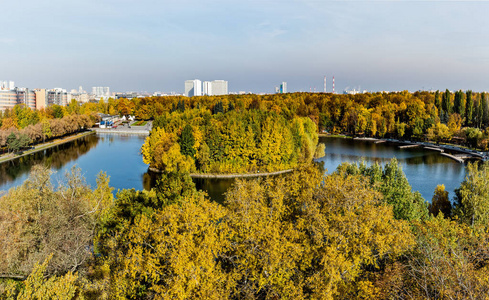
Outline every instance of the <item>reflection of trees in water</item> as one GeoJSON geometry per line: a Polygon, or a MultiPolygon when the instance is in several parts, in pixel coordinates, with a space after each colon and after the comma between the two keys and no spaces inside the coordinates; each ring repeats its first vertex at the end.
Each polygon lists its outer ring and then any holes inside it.
{"type": "Polygon", "coordinates": [[[149,171],[148,171],[143,174],[143,189],[148,191],[152,188],[156,186],[156,183],[159,176],[159,174],[149,171]]]}
{"type": "MultiPolygon", "coordinates": [[[[230,187],[234,183],[235,179],[227,179],[205,178],[194,178],[192,179],[196,186],[196,190],[202,190],[206,192],[211,200],[215,201],[223,205],[225,198],[224,194],[230,187]]],[[[156,186],[157,182],[161,176],[161,174],[149,171],[143,174],[143,189],[148,190],[156,186]]]]}
{"type": "Polygon", "coordinates": [[[231,186],[234,183],[235,179],[227,179],[205,178],[194,178],[193,180],[196,186],[197,190],[201,190],[206,191],[210,199],[220,204],[224,203],[225,198],[224,194],[231,186]]]}
{"type": "Polygon", "coordinates": [[[91,135],[73,141],[26,156],[24,156],[14,160],[0,164],[0,184],[4,184],[13,181],[27,173],[29,173],[33,165],[41,164],[59,170],[66,164],[77,159],[82,155],[86,153],[97,145],[98,139],[95,135],[91,135]]]}

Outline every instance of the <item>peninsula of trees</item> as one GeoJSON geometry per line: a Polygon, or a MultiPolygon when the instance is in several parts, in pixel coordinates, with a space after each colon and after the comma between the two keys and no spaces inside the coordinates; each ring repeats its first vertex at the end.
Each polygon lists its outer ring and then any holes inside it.
{"type": "Polygon", "coordinates": [[[166,113],[155,118],[152,131],[142,148],[143,160],[151,167],[168,172],[234,173],[245,173],[270,172],[295,168],[299,165],[310,163],[316,151],[322,151],[318,145],[318,136],[316,124],[309,118],[295,116],[289,119],[273,111],[248,110],[238,111],[233,108],[228,108],[226,113],[219,112],[214,114],[205,109],[196,109],[166,113]]]}

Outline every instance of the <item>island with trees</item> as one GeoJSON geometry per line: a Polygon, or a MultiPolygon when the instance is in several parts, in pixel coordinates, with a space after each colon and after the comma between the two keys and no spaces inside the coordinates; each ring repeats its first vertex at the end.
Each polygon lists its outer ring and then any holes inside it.
{"type": "Polygon", "coordinates": [[[322,151],[318,144],[317,125],[308,118],[300,117],[287,118],[274,112],[255,110],[238,111],[233,109],[213,114],[205,109],[193,109],[184,111],[179,110],[156,117],[153,125],[153,129],[142,148],[143,161],[151,167],[167,172],[232,173],[247,173],[270,172],[292,169],[302,164],[310,163],[316,152],[322,151]]]}

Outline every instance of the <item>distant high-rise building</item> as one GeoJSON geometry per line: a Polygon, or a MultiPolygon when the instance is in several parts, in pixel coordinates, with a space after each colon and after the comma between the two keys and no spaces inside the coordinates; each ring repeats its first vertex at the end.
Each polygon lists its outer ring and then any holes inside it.
{"type": "Polygon", "coordinates": [[[185,96],[190,97],[197,96],[201,96],[202,94],[202,83],[200,80],[196,79],[194,80],[189,80],[185,81],[185,96]]]}
{"type": "Polygon", "coordinates": [[[36,96],[35,92],[30,90],[26,88],[17,88],[19,89],[15,89],[17,93],[17,104],[22,104],[29,108],[34,109],[36,108],[36,96]]]}
{"type": "Polygon", "coordinates": [[[67,105],[69,97],[71,102],[71,95],[65,90],[60,88],[56,88],[46,92],[47,102],[48,105],[52,105],[55,104],[63,106],[67,105]]]}
{"type": "Polygon", "coordinates": [[[275,92],[278,93],[287,93],[287,82],[282,82],[282,83],[279,87],[275,87],[275,92]]]}
{"type": "Polygon", "coordinates": [[[17,104],[17,92],[14,90],[9,90],[4,89],[0,90],[0,110],[4,111],[6,109],[12,109],[17,104]]]}
{"type": "Polygon", "coordinates": [[[208,81],[204,81],[203,84],[203,95],[207,95],[209,96],[213,95],[212,90],[212,82],[208,81]]]}
{"type": "Polygon", "coordinates": [[[24,88],[15,88],[13,89],[4,89],[0,90],[0,110],[3,111],[8,108],[11,109],[16,105],[20,104],[32,109],[36,109],[36,103],[37,99],[35,91],[24,88]]]}
{"type": "Polygon", "coordinates": [[[280,86],[280,93],[287,93],[287,82],[282,82],[282,84],[280,86]]]}
{"type": "Polygon", "coordinates": [[[44,89],[38,89],[34,91],[36,99],[36,109],[38,109],[38,110],[46,107],[47,106],[46,95],[46,90],[44,89]]]}
{"type": "Polygon", "coordinates": [[[96,99],[105,98],[109,98],[110,96],[110,91],[109,87],[92,87],[92,93],[96,99]]]}
{"type": "Polygon", "coordinates": [[[212,82],[212,95],[227,95],[228,93],[228,81],[220,80],[215,80],[213,81],[212,82]]]}
{"type": "Polygon", "coordinates": [[[211,82],[209,81],[204,81],[203,84],[203,94],[211,96],[216,95],[227,95],[228,93],[228,82],[223,80],[215,80],[211,82]]]}

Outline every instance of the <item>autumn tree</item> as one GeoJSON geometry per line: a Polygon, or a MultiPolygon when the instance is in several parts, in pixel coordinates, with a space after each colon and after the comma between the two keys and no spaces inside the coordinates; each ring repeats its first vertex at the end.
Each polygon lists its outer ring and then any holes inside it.
{"type": "Polygon", "coordinates": [[[112,202],[112,195],[107,176],[103,174],[98,176],[96,190],[91,190],[85,183],[78,169],[73,169],[71,173],[67,175],[65,183],[60,185],[56,191],[50,183],[51,172],[45,167],[35,166],[28,179],[20,186],[9,190],[7,194],[0,198],[0,267],[0,273],[10,275],[29,275],[36,262],[43,261],[53,253],[53,257],[49,264],[48,269],[49,274],[80,270],[91,256],[90,248],[98,219],[102,210],[112,202]]]}
{"type": "Polygon", "coordinates": [[[451,215],[452,206],[448,196],[448,191],[445,190],[445,187],[442,183],[441,185],[437,185],[436,189],[435,187],[434,195],[430,204],[428,208],[429,212],[436,217],[440,212],[446,217],[450,217],[451,215]]]}
{"type": "Polygon", "coordinates": [[[478,234],[465,224],[461,224],[445,218],[440,213],[437,217],[420,223],[416,222],[413,225],[413,230],[416,237],[416,246],[406,254],[404,280],[404,288],[399,298],[428,299],[484,299],[489,291],[489,279],[487,275],[487,262],[488,257],[487,246],[487,234],[478,234]]]}
{"type": "Polygon", "coordinates": [[[383,194],[383,198],[386,203],[393,206],[394,215],[396,219],[415,220],[426,219],[428,216],[428,209],[427,204],[419,192],[413,192],[411,187],[398,161],[394,158],[382,168],[378,163],[368,168],[364,163],[356,164],[344,163],[338,167],[336,172],[344,176],[351,175],[362,175],[367,177],[374,188],[383,194]]]}

